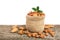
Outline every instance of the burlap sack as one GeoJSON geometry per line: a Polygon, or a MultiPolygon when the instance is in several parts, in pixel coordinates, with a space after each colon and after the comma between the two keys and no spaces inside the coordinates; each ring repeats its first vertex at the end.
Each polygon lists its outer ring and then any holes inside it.
{"type": "Polygon", "coordinates": [[[34,32],[42,32],[44,29],[44,18],[46,17],[42,16],[44,17],[36,16],[31,16],[27,15],[26,18],[26,27],[29,31],[34,32]]]}

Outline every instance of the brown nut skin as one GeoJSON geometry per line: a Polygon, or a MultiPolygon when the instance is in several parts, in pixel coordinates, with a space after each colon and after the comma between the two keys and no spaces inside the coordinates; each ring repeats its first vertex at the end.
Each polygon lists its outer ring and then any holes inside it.
{"type": "Polygon", "coordinates": [[[47,24],[46,23],[45,28],[53,28],[54,26],[55,25],[47,24]]]}
{"type": "Polygon", "coordinates": [[[13,33],[18,31],[18,28],[14,28],[10,31],[13,33]]]}
{"type": "Polygon", "coordinates": [[[42,15],[42,17],[46,15],[44,14],[40,14],[41,17],[42,15]]]}
{"type": "Polygon", "coordinates": [[[23,34],[23,30],[20,30],[18,33],[22,35],[23,34]]]}
{"type": "Polygon", "coordinates": [[[34,15],[31,13],[27,15],[32,16],[34,15]]]}
{"type": "Polygon", "coordinates": [[[50,28],[53,28],[55,26],[53,25],[52,24],[50,28]]]}
{"type": "Polygon", "coordinates": [[[42,34],[41,33],[40,38],[45,38],[45,36],[46,35],[42,34]]]}
{"type": "Polygon", "coordinates": [[[46,29],[51,28],[47,25],[46,24],[44,28],[46,29]]]}
{"type": "Polygon", "coordinates": [[[49,32],[49,33],[53,38],[55,36],[55,32],[49,32]]]}
{"type": "Polygon", "coordinates": [[[48,28],[48,32],[53,38],[55,34],[55,32],[53,30],[49,29],[48,28]]]}
{"type": "Polygon", "coordinates": [[[48,32],[53,32],[53,30],[49,29],[48,28],[48,32]]]}
{"type": "Polygon", "coordinates": [[[38,35],[39,33],[39,38],[45,38],[45,34],[44,36],[43,32],[39,32],[38,35]]]}
{"type": "Polygon", "coordinates": [[[46,29],[42,32],[48,33],[48,30],[46,29]]]}
{"type": "Polygon", "coordinates": [[[53,28],[55,26],[51,24],[47,25],[51,28],[53,28]]]}
{"type": "Polygon", "coordinates": [[[24,30],[26,28],[23,27],[19,27],[20,30],[24,30]]]}
{"type": "Polygon", "coordinates": [[[32,37],[36,37],[37,33],[32,33],[32,37]]]}
{"type": "Polygon", "coordinates": [[[34,13],[33,16],[37,16],[37,13],[34,13]]]}
{"type": "Polygon", "coordinates": [[[45,33],[46,36],[48,36],[48,33],[45,33]]]}
{"type": "Polygon", "coordinates": [[[42,32],[38,32],[39,35],[43,33],[42,32]]]}
{"type": "Polygon", "coordinates": [[[39,35],[34,36],[37,38],[38,38],[41,36],[39,35]]]}
{"type": "Polygon", "coordinates": [[[28,33],[27,36],[30,37],[33,35],[30,33],[28,33]]]}
{"type": "Polygon", "coordinates": [[[31,33],[27,30],[23,32],[25,33],[23,34],[26,34],[31,33]]]}

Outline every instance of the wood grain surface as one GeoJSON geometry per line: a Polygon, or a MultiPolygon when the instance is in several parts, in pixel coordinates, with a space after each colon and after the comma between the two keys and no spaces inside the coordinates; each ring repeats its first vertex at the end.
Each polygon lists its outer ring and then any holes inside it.
{"type": "MultiPolygon", "coordinates": [[[[51,29],[55,31],[55,35],[56,36],[52,37],[50,35],[43,39],[39,38],[29,37],[26,35],[25,34],[21,35],[20,35],[16,33],[12,33],[10,32],[11,28],[13,25],[0,25],[0,40],[60,40],[60,25],[54,25],[54,28],[51,29]]],[[[25,25],[18,25],[18,27],[22,26],[25,27],[25,25]]]]}

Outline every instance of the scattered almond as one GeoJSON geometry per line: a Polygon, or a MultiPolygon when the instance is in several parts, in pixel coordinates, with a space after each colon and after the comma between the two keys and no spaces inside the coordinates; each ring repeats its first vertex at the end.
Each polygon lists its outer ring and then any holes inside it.
{"type": "Polygon", "coordinates": [[[54,25],[49,25],[51,29],[52,27],[53,29],[54,25]]]}
{"type": "Polygon", "coordinates": [[[47,28],[45,29],[51,28],[47,25],[46,24],[44,28],[47,28]]]}
{"type": "Polygon", "coordinates": [[[18,33],[22,35],[23,34],[23,30],[20,30],[18,33]]]}
{"type": "Polygon", "coordinates": [[[48,33],[45,33],[46,36],[48,36],[48,33]]]}
{"type": "Polygon", "coordinates": [[[41,33],[42,32],[38,32],[39,36],[41,33]]]}
{"type": "Polygon", "coordinates": [[[23,32],[26,34],[30,33],[30,32],[26,30],[26,31],[23,32]]]}
{"type": "Polygon", "coordinates": [[[45,28],[53,28],[54,26],[55,25],[47,24],[49,25],[45,25],[45,28]]]}
{"type": "Polygon", "coordinates": [[[27,35],[28,37],[32,37],[30,36],[33,34],[29,33],[27,35]]]}
{"type": "Polygon", "coordinates": [[[18,30],[18,28],[14,28],[10,31],[13,32],[17,32],[18,30]]]}
{"type": "Polygon", "coordinates": [[[50,29],[46,30],[49,32],[54,32],[50,29]]]}
{"type": "Polygon", "coordinates": [[[43,34],[40,35],[41,38],[45,38],[45,35],[43,34]]]}
{"type": "Polygon", "coordinates": [[[43,31],[46,33],[48,33],[48,30],[46,29],[43,31]]]}
{"type": "Polygon", "coordinates": [[[35,37],[36,37],[37,33],[32,33],[32,36],[35,37]]]}
{"type": "Polygon", "coordinates": [[[39,35],[34,36],[37,38],[38,38],[41,36],[39,35]]]}
{"type": "MultiPolygon", "coordinates": [[[[33,33],[28,31],[28,30],[25,30],[25,28],[24,27],[17,27],[17,25],[15,25],[12,28],[11,32],[17,32],[22,35],[22,34],[27,34],[28,37],[45,38],[45,36],[48,36],[50,34],[52,37],[54,37],[55,33],[53,30],[51,30],[50,28],[55,27],[53,25],[45,25],[46,30],[45,28],[43,32],[33,33]],[[42,33],[45,32],[45,34],[42,33]],[[20,28],[18,29],[18,28],[20,28]],[[48,33],[50,33],[48,34],[48,33]],[[19,29],[20,29],[20,30],[19,29]]],[[[37,15],[38,16],[38,15],[37,15]]]]}
{"type": "Polygon", "coordinates": [[[24,30],[26,28],[23,27],[19,27],[20,30],[24,30]]]}
{"type": "Polygon", "coordinates": [[[54,37],[55,33],[56,32],[49,32],[52,37],[54,37]]]}
{"type": "Polygon", "coordinates": [[[49,28],[48,32],[53,38],[55,34],[55,32],[50,29],[49,28]]]}

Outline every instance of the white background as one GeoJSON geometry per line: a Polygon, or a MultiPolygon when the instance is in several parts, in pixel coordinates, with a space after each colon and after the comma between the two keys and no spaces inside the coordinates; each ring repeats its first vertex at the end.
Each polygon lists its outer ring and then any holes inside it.
{"type": "Polygon", "coordinates": [[[40,9],[43,10],[46,15],[45,20],[45,24],[60,24],[60,0],[0,0],[0,26],[2,24],[6,25],[4,24],[9,25],[18,24],[18,25],[22,24],[22,25],[27,23],[25,23],[26,21],[26,14],[31,11],[32,6],[33,7],[40,6],[40,9]]]}

